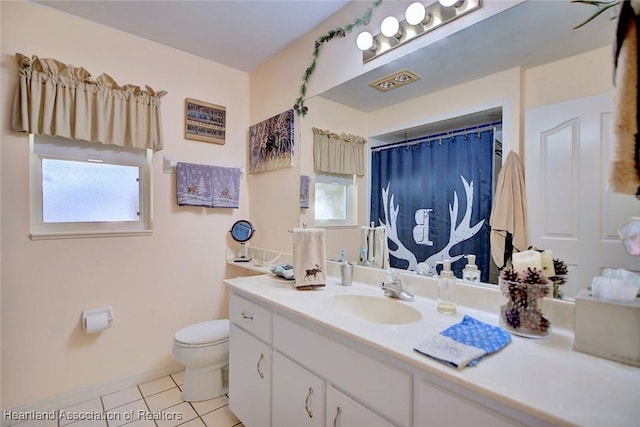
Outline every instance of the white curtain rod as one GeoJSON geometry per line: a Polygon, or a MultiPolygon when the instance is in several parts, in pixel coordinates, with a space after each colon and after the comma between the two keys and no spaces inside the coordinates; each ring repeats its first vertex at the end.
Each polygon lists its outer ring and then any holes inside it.
{"type": "Polygon", "coordinates": [[[472,127],[465,128],[436,134],[418,137],[403,141],[386,144],[371,148],[371,152],[380,151],[385,149],[419,144],[423,142],[427,142],[435,140],[440,140],[453,137],[460,135],[464,135],[476,132],[482,132],[482,131],[494,128],[503,123],[500,121],[499,121],[489,123],[472,127]]]}

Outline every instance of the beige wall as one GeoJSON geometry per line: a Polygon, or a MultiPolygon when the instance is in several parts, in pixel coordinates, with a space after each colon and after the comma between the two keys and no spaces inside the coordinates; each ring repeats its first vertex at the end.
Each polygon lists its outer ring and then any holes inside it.
{"type": "Polygon", "coordinates": [[[524,82],[524,111],[530,109],[599,94],[610,92],[614,89],[613,82],[613,55],[611,45],[598,49],[526,70],[524,82]]]}
{"type": "Polygon", "coordinates": [[[166,156],[174,160],[223,166],[246,166],[246,134],[249,123],[249,79],[248,74],[29,2],[1,2],[2,74],[1,216],[2,290],[2,408],[10,408],[34,402],[95,384],[174,366],[171,350],[173,335],[177,329],[190,323],[228,316],[227,292],[223,284],[225,247],[232,244],[227,233],[234,221],[248,216],[249,201],[246,175],[242,177],[240,209],[212,209],[181,207],[176,206],[175,174],[163,174],[161,157],[166,156]],[[129,237],[33,241],[29,239],[29,147],[27,135],[10,131],[7,113],[17,80],[15,52],[54,58],[66,63],[84,67],[94,76],[106,72],[120,84],[131,83],[169,92],[162,100],[165,149],[155,154],[153,165],[154,203],[154,232],[152,237],[129,237]],[[187,96],[227,107],[227,144],[220,145],[184,140],[183,135],[184,100],[187,96]],[[80,331],[80,317],[82,309],[113,305],[115,319],[112,328],[100,334],[87,336],[80,331]]]}

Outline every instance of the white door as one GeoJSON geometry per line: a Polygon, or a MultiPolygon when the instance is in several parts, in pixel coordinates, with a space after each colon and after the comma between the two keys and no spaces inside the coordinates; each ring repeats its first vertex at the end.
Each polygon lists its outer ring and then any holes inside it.
{"type": "Polygon", "coordinates": [[[541,249],[551,249],[554,258],[564,259],[569,268],[569,279],[563,290],[565,296],[572,297],[581,290],[589,287],[594,276],[599,276],[603,268],[622,268],[633,271],[640,271],[640,258],[628,255],[620,242],[617,231],[630,216],[637,216],[640,211],[640,203],[632,196],[608,192],[608,165],[612,149],[613,121],[613,94],[605,94],[528,110],[525,119],[525,154],[524,158],[528,208],[528,233],[531,244],[541,249]]]}

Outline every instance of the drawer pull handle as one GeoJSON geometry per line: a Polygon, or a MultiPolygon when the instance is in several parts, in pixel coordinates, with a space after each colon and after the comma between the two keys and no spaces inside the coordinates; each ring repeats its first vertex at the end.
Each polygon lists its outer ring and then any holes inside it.
{"type": "Polygon", "coordinates": [[[313,414],[309,407],[309,402],[310,398],[313,393],[313,390],[310,386],[309,389],[308,394],[305,401],[305,408],[309,418],[313,418],[313,414]]]}
{"type": "Polygon", "coordinates": [[[253,316],[252,314],[248,314],[244,312],[241,313],[242,318],[246,319],[253,320],[253,316]]]}
{"type": "Polygon", "coordinates": [[[333,421],[333,427],[337,427],[338,418],[342,412],[341,408],[339,405],[337,408],[336,414],[333,421]]]}
{"type": "Polygon", "coordinates": [[[257,365],[257,371],[261,379],[265,378],[264,377],[264,373],[261,370],[261,362],[262,362],[264,358],[264,354],[261,353],[257,365]]]}

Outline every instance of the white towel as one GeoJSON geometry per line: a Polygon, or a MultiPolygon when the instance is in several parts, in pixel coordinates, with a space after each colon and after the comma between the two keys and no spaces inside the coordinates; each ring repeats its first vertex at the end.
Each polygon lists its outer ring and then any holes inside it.
{"type": "Polygon", "coordinates": [[[507,235],[509,232],[513,237],[513,247],[515,252],[525,251],[528,247],[527,240],[527,205],[524,172],[520,159],[515,152],[510,151],[503,167],[498,176],[493,207],[490,218],[491,233],[490,234],[491,254],[496,265],[501,268],[505,265],[504,255],[507,235]]]}
{"type": "Polygon", "coordinates": [[[361,261],[373,261],[373,254],[374,250],[373,245],[373,237],[374,233],[372,228],[368,226],[361,226],[361,245],[360,249],[364,248],[366,252],[366,259],[361,259],[361,261]]]}
{"type": "Polygon", "coordinates": [[[374,228],[374,250],[373,263],[375,267],[384,269],[388,270],[390,265],[389,262],[389,255],[387,235],[387,231],[386,226],[379,226],[374,228]]]}
{"type": "Polygon", "coordinates": [[[319,287],[324,287],[326,284],[326,263],[325,230],[317,228],[307,229],[295,228],[293,231],[293,259],[295,282],[296,289],[311,289],[319,287]]]}

